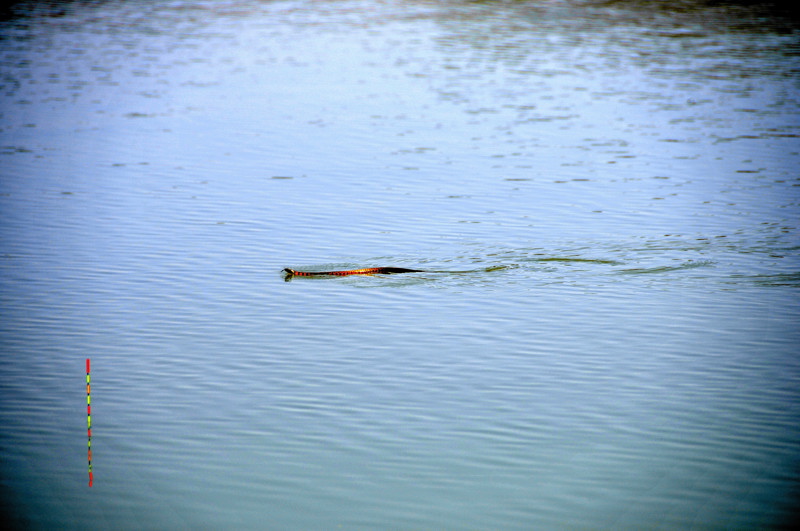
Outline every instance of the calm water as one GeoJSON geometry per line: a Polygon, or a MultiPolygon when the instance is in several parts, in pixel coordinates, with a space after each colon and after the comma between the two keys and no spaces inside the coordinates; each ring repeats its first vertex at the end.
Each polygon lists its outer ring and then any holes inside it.
{"type": "Polygon", "coordinates": [[[141,2],[111,1],[16,5],[0,24],[0,323],[2,512],[19,528],[34,529],[756,529],[788,525],[800,498],[800,24],[773,9],[720,2],[458,1],[319,1],[141,2]],[[283,280],[281,268],[336,269],[392,265],[438,271],[405,275],[283,280]],[[85,359],[92,359],[93,486],[88,488],[85,359]]]}

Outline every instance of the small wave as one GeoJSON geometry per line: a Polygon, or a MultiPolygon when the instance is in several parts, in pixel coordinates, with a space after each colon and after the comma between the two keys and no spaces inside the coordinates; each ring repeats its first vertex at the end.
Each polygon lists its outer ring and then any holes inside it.
{"type": "Polygon", "coordinates": [[[748,281],[761,286],[780,287],[800,287],[800,272],[794,273],[769,274],[759,275],[734,275],[732,276],[737,282],[748,281]]]}
{"type": "Polygon", "coordinates": [[[648,268],[635,268],[619,270],[618,273],[623,274],[655,274],[671,272],[713,266],[713,261],[691,261],[683,263],[679,265],[671,266],[663,266],[648,268]]]}
{"type": "Polygon", "coordinates": [[[601,259],[573,258],[569,257],[552,257],[548,258],[539,258],[534,261],[541,262],[566,262],[587,263],[591,263],[613,265],[619,265],[622,263],[614,260],[601,259]]]}

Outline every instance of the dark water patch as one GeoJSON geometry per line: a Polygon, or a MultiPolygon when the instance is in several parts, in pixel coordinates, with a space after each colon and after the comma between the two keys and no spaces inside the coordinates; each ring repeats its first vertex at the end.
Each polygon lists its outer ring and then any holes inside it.
{"type": "Polygon", "coordinates": [[[20,153],[33,153],[33,150],[26,147],[20,146],[0,146],[0,155],[10,155],[20,153]]]}
{"type": "Polygon", "coordinates": [[[623,274],[659,274],[677,271],[687,270],[706,267],[712,267],[715,263],[712,261],[688,261],[676,266],[663,266],[643,268],[635,268],[619,270],[618,273],[623,274]]]}
{"type": "Polygon", "coordinates": [[[539,262],[553,262],[576,263],[590,263],[613,265],[620,265],[620,262],[614,260],[602,259],[574,258],[572,257],[551,257],[547,258],[537,258],[532,260],[539,262]]]}
{"type": "Polygon", "coordinates": [[[800,287],[800,273],[780,273],[776,274],[748,275],[731,275],[730,279],[735,283],[752,283],[759,286],[774,287],[800,287]]]}

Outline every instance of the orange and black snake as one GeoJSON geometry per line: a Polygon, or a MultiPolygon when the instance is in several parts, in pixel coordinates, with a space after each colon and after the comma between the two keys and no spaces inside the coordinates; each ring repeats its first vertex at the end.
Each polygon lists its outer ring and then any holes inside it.
{"type": "Polygon", "coordinates": [[[419,272],[424,272],[426,271],[412,269],[393,267],[376,267],[374,268],[368,268],[348,270],[332,271],[310,272],[299,271],[288,268],[282,269],[288,277],[297,276],[301,277],[314,276],[338,276],[361,275],[384,274],[406,273],[419,272]]]}

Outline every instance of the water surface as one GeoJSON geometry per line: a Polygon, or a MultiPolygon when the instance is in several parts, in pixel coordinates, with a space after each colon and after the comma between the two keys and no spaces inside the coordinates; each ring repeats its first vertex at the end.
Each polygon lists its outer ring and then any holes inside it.
{"type": "Polygon", "coordinates": [[[0,292],[2,509],[17,527],[33,529],[353,529],[775,528],[789,522],[796,507],[800,466],[800,310],[798,29],[794,18],[758,3],[644,2],[283,1],[19,3],[0,24],[2,112],[0,123],[0,292]],[[325,270],[376,266],[406,267],[436,272],[283,281],[282,268],[325,270]],[[87,486],[85,359],[92,358],[93,485],[87,486]]]}

